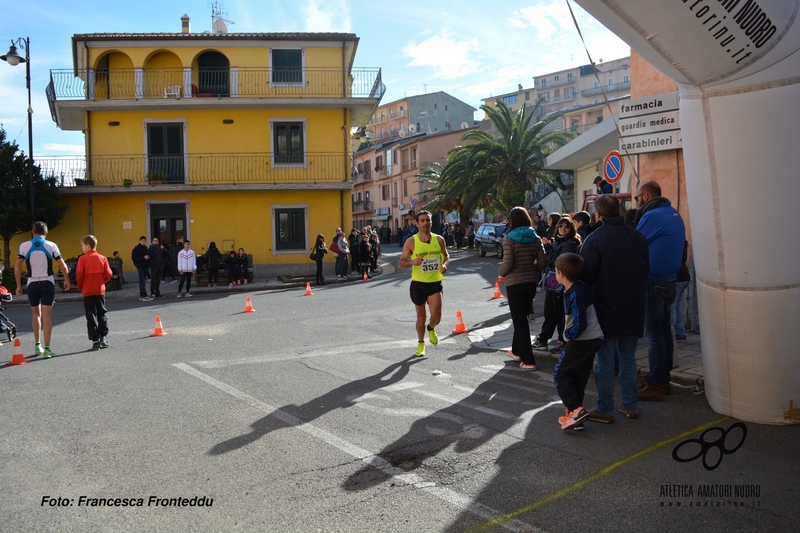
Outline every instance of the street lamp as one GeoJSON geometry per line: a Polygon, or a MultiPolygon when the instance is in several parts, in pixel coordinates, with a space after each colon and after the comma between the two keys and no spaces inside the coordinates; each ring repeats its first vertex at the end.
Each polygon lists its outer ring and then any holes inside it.
{"type": "Polygon", "coordinates": [[[32,224],[36,222],[34,188],[33,167],[34,163],[33,154],[33,139],[32,116],[33,112],[31,104],[31,82],[30,71],[29,38],[24,38],[20,37],[16,41],[12,39],[10,48],[6,55],[0,56],[0,58],[12,66],[16,66],[20,63],[25,63],[26,67],[26,84],[28,95],[28,106],[27,110],[28,118],[28,141],[29,147],[28,154],[29,162],[28,166],[30,197],[30,203],[32,224]],[[17,45],[25,49],[25,55],[23,58],[17,51],[17,45]]]}

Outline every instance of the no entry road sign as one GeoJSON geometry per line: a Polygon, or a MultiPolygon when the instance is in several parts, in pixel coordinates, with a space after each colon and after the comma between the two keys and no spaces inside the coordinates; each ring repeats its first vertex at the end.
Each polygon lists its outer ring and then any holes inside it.
{"type": "Polygon", "coordinates": [[[615,150],[610,151],[604,159],[603,168],[603,176],[606,181],[613,184],[621,179],[624,169],[624,162],[620,153],[615,150]]]}

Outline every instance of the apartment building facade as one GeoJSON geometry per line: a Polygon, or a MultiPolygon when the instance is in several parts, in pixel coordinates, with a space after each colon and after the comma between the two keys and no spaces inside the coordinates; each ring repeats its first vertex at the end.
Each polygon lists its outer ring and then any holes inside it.
{"type": "Polygon", "coordinates": [[[368,225],[377,226],[388,225],[394,236],[398,230],[413,218],[413,211],[429,199],[426,194],[427,184],[419,182],[417,175],[434,162],[446,164],[448,150],[459,144],[461,136],[470,129],[421,134],[373,145],[356,153],[354,159],[357,172],[352,191],[353,219],[354,227],[359,228],[368,225]]]}
{"type": "Polygon", "coordinates": [[[360,69],[353,67],[359,37],[349,33],[192,33],[189,19],[184,16],[181,33],[78,34],[72,38],[73,70],[52,72],[48,95],[53,118],[61,129],[85,132],[86,156],[78,160],[60,159],[42,162],[45,169],[60,178],[60,198],[70,209],[52,237],[60,242],[76,242],[87,233],[94,233],[105,246],[127,250],[135,245],[141,234],[169,243],[190,238],[198,255],[214,240],[222,251],[242,247],[253,255],[256,266],[279,267],[308,263],[307,253],[317,234],[351,225],[351,130],[366,126],[385,90],[379,69],[360,69]]]}
{"type": "Polygon", "coordinates": [[[376,141],[388,141],[423,133],[434,133],[464,129],[474,125],[474,114],[477,109],[443,91],[433,93],[408,97],[381,105],[377,108],[366,129],[370,138],[376,141]]]}
{"type": "Polygon", "coordinates": [[[562,119],[553,123],[549,129],[562,129],[578,133],[582,133],[618,112],[619,101],[630,97],[631,79],[630,56],[608,62],[576,67],[533,77],[534,81],[533,87],[525,88],[520,84],[517,91],[482,99],[483,105],[494,106],[501,100],[515,112],[522,106],[532,106],[541,99],[545,100],[537,111],[536,120],[559,111],[564,113],[562,119]],[[606,98],[609,102],[610,111],[606,105],[606,98]]]}

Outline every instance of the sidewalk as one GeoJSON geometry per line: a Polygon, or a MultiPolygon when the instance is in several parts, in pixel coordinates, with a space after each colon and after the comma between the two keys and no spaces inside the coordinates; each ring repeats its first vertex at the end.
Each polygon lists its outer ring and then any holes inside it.
{"type": "MultiPolygon", "coordinates": [[[[692,386],[703,387],[703,368],[700,335],[695,333],[687,332],[687,341],[676,341],[674,354],[677,367],[671,370],[672,381],[692,386]]],[[[471,342],[476,348],[506,352],[511,348],[513,333],[510,320],[496,326],[474,330],[468,333],[471,342]]],[[[636,353],[636,357],[640,375],[646,374],[649,369],[647,344],[640,338],[636,353]]],[[[543,320],[543,316],[530,321],[531,333],[540,331],[543,320]]],[[[541,351],[533,351],[537,358],[545,357],[556,360],[560,354],[541,351]]]]}

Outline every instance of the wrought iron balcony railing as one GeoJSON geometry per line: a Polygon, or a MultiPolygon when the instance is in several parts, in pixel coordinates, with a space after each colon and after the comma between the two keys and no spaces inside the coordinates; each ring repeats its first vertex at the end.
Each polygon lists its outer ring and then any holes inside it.
{"type": "Polygon", "coordinates": [[[35,160],[45,177],[55,177],[59,186],[68,187],[84,185],[132,187],[146,185],[192,184],[199,185],[256,183],[327,182],[349,181],[350,160],[342,153],[307,153],[301,156],[284,157],[267,154],[190,154],[179,156],[115,155],[86,157],[42,157],[35,160]]]}
{"type": "Polygon", "coordinates": [[[341,69],[331,68],[307,68],[288,71],[268,68],[242,68],[232,67],[215,69],[167,68],[145,69],[78,69],[77,74],[74,69],[51,70],[52,91],[48,92],[48,98],[54,101],[83,99],[95,101],[109,99],[133,100],[159,98],[193,98],[216,97],[269,98],[291,97],[364,98],[380,98],[385,90],[379,68],[352,69],[345,77],[341,69]]]}

